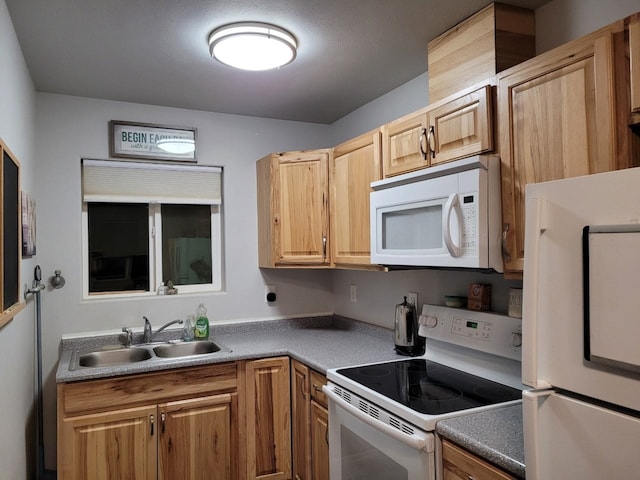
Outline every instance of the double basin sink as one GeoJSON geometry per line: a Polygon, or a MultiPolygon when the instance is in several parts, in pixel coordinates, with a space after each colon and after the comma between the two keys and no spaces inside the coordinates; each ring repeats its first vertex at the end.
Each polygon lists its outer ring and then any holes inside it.
{"type": "Polygon", "coordinates": [[[129,364],[153,360],[171,359],[187,357],[194,357],[231,351],[230,349],[216,341],[208,340],[199,341],[136,345],[128,348],[122,348],[110,350],[100,350],[84,353],[74,352],[71,361],[71,369],[104,367],[129,364]]]}

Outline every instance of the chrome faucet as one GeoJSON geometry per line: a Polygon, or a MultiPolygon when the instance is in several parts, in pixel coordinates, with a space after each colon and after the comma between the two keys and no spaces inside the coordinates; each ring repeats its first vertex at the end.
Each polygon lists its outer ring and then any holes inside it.
{"type": "Polygon", "coordinates": [[[144,322],[144,326],[143,343],[151,343],[154,337],[162,331],[168,327],[174,324],[182,324],[184,320],[178,319],[174,320],[167,323],[158,329],[156,332],[152,332],[152,328],[150,323],[147,317],[143,315],[144,322]]]}

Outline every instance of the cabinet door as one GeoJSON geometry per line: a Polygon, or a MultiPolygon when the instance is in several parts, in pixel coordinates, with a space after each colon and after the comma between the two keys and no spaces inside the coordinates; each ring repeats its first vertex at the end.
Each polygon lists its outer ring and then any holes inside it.
{"type": "Polygon", "coordinates": [[[311,405],[311,432],[313,480],[329,480],[329,455],[328,432],[328,410],[312,400],[311,405]]]}
{"type": "Polygon", "coordinates": [[[370,183],[381,179],[382,173],[380,158],[380,131],[376,130],[363,135],[334,148],[331,169],[331,243],[334,264],[349,266],[371,266],[370,255],[370,183]]]}
{"type": "Polygon", "coordinates": [[[324,407],[328,407],[328,402],[327,397],[323,391],[322,392],[322,387],[327,384],[327,380],[325,376],[311,369],[311,398],[324,407]]]}
{"type": "Polygon", "coordinates": [[[238,478],[237,459],[238,445],[237,410],[237,394],[233,393],[172,402],[159,405],[159,480],[183,479],[188,480],[228,480],[238,478]]]}
{"type": "Polygon", "coordinates": [[[311,453],[310,420],[310,373],[309,368],[296,360],[292,360],[291,379],[292,419],[293,477],[296,480],[307,480],[311,479],[311,453]]]}
{"type": "Polygon", "coordinates": [[[273,180],[272,184],[274,199],[275,248],[277,253],[276,262],[282,264],[324,265],[329,263],[328,239],[329,229],[328,167],[329,161],[327,152],[290,152],[277,155],[273,170],[273,180]]]}
{"type": "Polygon", "coordinates": [[[466,480],[470,479],[479,480],[514,480],[515,478],[482,460],[463,449],[443,439],[443,474],[444,480],[466,480]]]}
{"type": "Polygon", "coordinates": [[[613,35],[609,29],[603,30],[555,49],[503,72],[498,79],[498,93],[504,241],[504,256],[505,272],[522,272],[524,264],[525,184],[548,181],[611,170],[615,168],[616,151],[613,68],[613,35]]]}
{"type": "Polygon", "coordinates": [[[291,450],[290,423],[291,419],[289,357],[278,357],[247,362],[246,367],[246,377],[247,467],[249,480],[264,478],[272,480],[287,479],[291,478],[291,450]]]}
{"type": "Polygon", "coordinates": [[[385,178],[391,176],[427,167],[430,165],[426,149],[427,121],[425,111],[423,110],[394,121],[382,127],[383,173],[385,178]]]}
{"type": "Polygon", "coordinates": [[[95,414],[66,418],[61,423],[65,444],[58,447],[64,450],[61,456],[62,463],[59,467],[59,477],[68,480],[155,480],[157,472],[157,410],[155,405],[118,410],[95,414]]]}
{"type": "Polygon", "coordinates": [[[429,109],[428,122],[427,143],[432,165],[450,161],[493,150],[493,130],[491,92],[491,87],[488,85],[429,109]]]}

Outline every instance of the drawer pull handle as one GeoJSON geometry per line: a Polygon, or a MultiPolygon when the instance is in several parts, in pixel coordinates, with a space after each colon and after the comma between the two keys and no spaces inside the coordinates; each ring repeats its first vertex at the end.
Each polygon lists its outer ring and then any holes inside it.
{"type": "Polygon", "coordinates": [[[150,435],[153,436],[154,434],[154,415],[150,415],[150,435]]]}
{"type": "Polygon", "coordinates": [[[165,413],[162,413],[161,416],[161,432],[164,433],[165,431],[165,427],[166,417],[165,413]]]}

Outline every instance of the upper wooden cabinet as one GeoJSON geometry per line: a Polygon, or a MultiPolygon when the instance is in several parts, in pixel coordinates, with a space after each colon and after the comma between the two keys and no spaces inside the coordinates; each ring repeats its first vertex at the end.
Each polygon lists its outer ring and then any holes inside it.
{"type": "Polygon", "coordinates": [[[374,130],[333,148],[330,176],[331,192],[330,216],[331,220],[331,240],[332,262],[335,266],[342,267],[370,266],[370,190],[370,183],[382,179],[381,154],[381,134],[379,130],[374,130]]]}
{"type": "Polygon", "coordinates": [[[535,27],[534,12],[528,9],[497,3],[492,3],[428,43],[429,102],[433,103],[480,82],[487,82],[497,73],[535,56],[535,27]]]}
{"type": "Polygon", "coordinates": [[[525,185],[529,183],[541,182],[612,170],[623,166],[628,157],[617,153],[614,70],[614,33],[621,30],[621,22],[533,58],[498,75],[498,113],[502,183],[505,272],[522,272],[524,264],[525,185]]]}
{"type": "Polygon", "coordinates": [[[329,185],[328,172],[330,150],[314,150],[309,151],[288,152],[268,155],[257,162],[257,191],[258,213],[259,267],[330,266],[329,225],[329,185]]]}
{"type": "Polygon", "coordinates": [[[382,145],[383,173],[385,178],[391,176],[427,167],[431,164],[427,154],[427,117],[426,108],[413,113],[382,126],[382,145]]]}
{"type": "Polygon", "coordinates": [[[430,106],[427,113],[428,130],[427,135],[427,147],[431,165],[442,163],[493,150],[493,115],[491,86],[487,85],[458,93],[453,99],[447,99],[430,106]]]}

